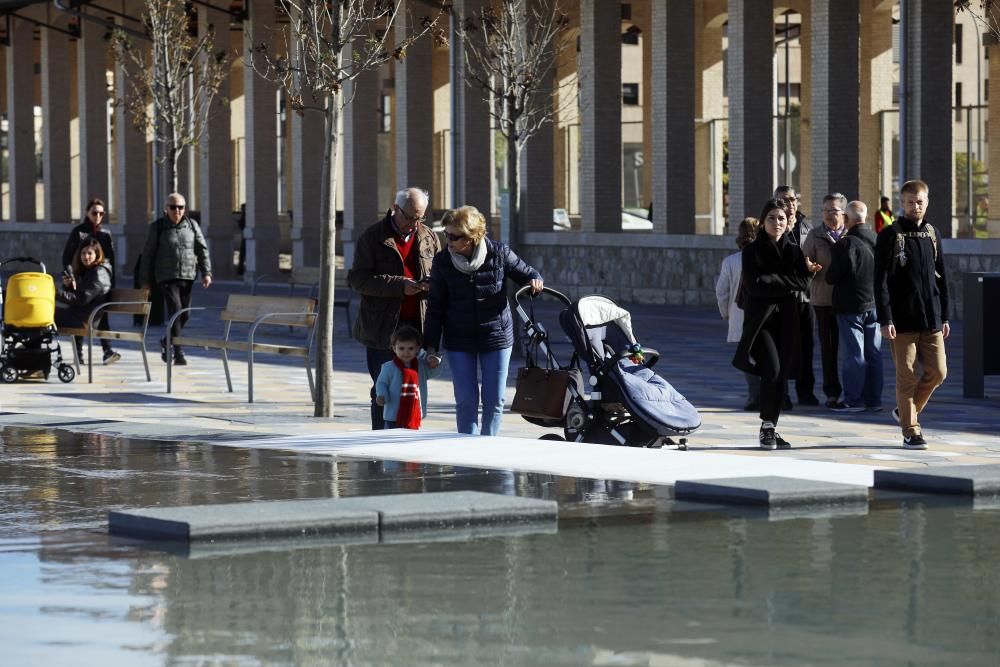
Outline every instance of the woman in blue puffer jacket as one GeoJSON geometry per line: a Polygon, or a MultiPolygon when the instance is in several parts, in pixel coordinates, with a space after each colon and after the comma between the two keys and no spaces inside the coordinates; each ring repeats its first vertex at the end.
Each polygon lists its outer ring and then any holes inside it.
{"type": "Polygon", "coordinates": [[[457,430],[461,433],[494,435],[498,432],[502,416],[508,366],[513,345],[513,319],[504,286],[507,277],[520,286],[531,285],[533,293],[540,292],[544,285],[540,274],[522,260],[506,245],[486,238],[485,217],[474,206],[464,206],[446,214],[443,220],[448,246],[433,259],[424,333],[425,347],[430,355],[439,348],[443,335],[452,375],[456,407],[457,430]],[[477,414],[482,393],[482,427],[477,414]],[[481,392],[477,376],[477,366],[482,375],[481,392]]]}

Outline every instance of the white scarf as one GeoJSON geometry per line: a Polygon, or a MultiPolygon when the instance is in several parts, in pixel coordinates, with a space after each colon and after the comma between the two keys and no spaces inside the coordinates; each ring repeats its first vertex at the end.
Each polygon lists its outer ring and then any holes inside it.
{"type": "Polygon", "coordinates": [[[482,239],[475,247],[472,257],[468,258],[450,248],[448,248],[454,267],[461,272],[467,274],[472,274],[479,270],[483,265],[487,255],[487,251],[485,239],[482,239]]]}

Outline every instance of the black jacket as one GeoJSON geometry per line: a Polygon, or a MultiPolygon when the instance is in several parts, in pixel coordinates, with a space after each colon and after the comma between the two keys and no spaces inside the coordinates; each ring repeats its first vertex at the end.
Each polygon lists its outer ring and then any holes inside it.
{"type": "Polygon", "coordinates": [[[757,335],[771,317],[780,317],[781,346],[779,352],[781,366],[788,370],[789,376],[795,370],[800,342],[799,338],[798,293],[808,288],[810,274],[806,266],[804,256],[799,246],[792,241],[788,232],[774,243],[766,233],[760,233],[755,240],[743,249],[741,288],[745,298],[743,332],[732,363],[738,369],[759,375],[756,365],[751,359],[750,352],[757,335]]]}
{"type": "Polygon", "coordinates": [[[473,274],[465,274],[455,268],[448,250],[444,250],[435,255],[432,266],[424,333],[425,347],[438,349],[443,331],[445,348],[452,351],[485,352],[513,347],[513,321],[504,285],[506,277],[523,287],[533,279],[541,279],[540,273],[520,259],[507,245],[485,238],[487,253],[483,266],[473,274]]]}
{"type": "Polygon", "coordinates": [[[71,265],[78,249],[87,238],[94,237],[99,241],[106,259],[112,269],[115,265],[115,252],[112,235],[109,229],[103,225],[99,226],[96,233],[89,219],[73,227],[63,249],[62,258],[62,264],[63,268],[71,265]]]}
{"type": "Polygon", "coordinates": [[[795,221],[788,232],[784,237],[791,241],[797,245],[801,246],[802,240],[808,233],[812,229],[812,225],[808,221],[806,216],[801,211],[795,211],[795,221]]]}
{"type": "Polygon", "coordinates": [[[833,286],[832,306],[835,313],[854,314],[863,313],[875,309],[874,282],[874,252],[877,235],[865,224],[860,224],[851,228],[832,249],[832,261],[826,272],[826,281],[833,286]]]}
{"type": "Polygon", "coordinates": [[[83,271],[82,275],[76,276],[76,288],[71,290],[61,285],[57,291],[57,299],[69,306],[72,311],[84,322],[95,307],[105,302],[112,286],[111,279],[112,273],[110,265],[106,262],[92,267],[83,271]]]}
{"type": "Polygon", "coordinates": [[[938,331],[948,319],[949,302],[941,237],[935,227],[937,247],[935,260],[935,243],[926,232],[930,224],[926,220],[919,224],[900,216],[893,225],[886,227],[878,234],[875,250],[874,282],[877,317],[881,325],[893,324],[898,332],[938,331]],[[897,236],[901,233],[924,233],[919,237],[904,237],[905,264],[900,264],[897,236]]]}

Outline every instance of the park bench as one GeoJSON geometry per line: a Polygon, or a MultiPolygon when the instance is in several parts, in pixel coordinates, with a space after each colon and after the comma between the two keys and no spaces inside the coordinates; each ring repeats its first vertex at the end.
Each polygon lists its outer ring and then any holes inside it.
{"type": "MultiPolygon", "coordinates": [[[[308,286],[308,297],[318,297],[321,267],[307,266],[301,267],[293,267],[288,275],[289,296],[293,296],[297,286],[308,286]]],[[[352,291],[349,288],[334,297],[334,308],[344,308],[346,315],[346,321],[348,332],[352,330],[351,306],[352,296],[352,291]]],[[[274,275],[271,274],[262,274],[253,281],[251,293],[256,295],[258,285],[274,275]]],[[[346,286],[346,279],[342,276],[343,270],[338,270],[335,281],[338,287],[346,286]]]]}
{"type": "Polygon", "coordinates": [[[220,350],[222,357],[228,391],[233,392],[228,355],[232,351],[248,353],[248,402],[254,403],[253,386],[254,359],[255,353],[268,353],[299,357],[303,358],[311,395],[316,395],[309,358],[315,331],[317,300],[305,297],[273,297],[234,294],[229,296],[224,308],[192,307],[180,310],[167,323],[167,394],[172,390],[173,345],[220,350]],[[186,336],[172,337],[171,332],[175,320],[187,312],[197,310],[220,310],[220,319],[224,324],[223,338],[216,338],[186,336]],[[304,345],[281,343],[262,343],[255,340],[258,327],[264,323],[272,325],[283,325],[306,328],[308,332],[304,345]],[[249,328],[246,341],[231,339],[233,323],[248,324],[249,328]]]}
{"type": "Polygon", "coordinates": [[[148,383],[151,378],[145,346],[145,341],[151,308],[148,289],[114,288],[109,293],[108,301],[100,305],[92,311],[85,327],[61,327],[58,333],[74,337],[73,351],[76,368],[79,374],[80,363],[75,338],[81,336],[87,337],[87,351],[88,383],[93,383],[93,339],[103,339],[139,342],[148,383]],[[95,325],[104,313],[119,313],[137,315],[142,317],[141,331],[129,330],[105,330],[95,329],[95,325]]]}

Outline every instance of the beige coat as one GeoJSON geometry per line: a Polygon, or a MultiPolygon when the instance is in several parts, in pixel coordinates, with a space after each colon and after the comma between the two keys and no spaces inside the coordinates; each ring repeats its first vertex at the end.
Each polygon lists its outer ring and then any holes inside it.
{"type": "MultiPolygon", "coordinates": [[[[810,288],[810,298],[813,306],[832,306],[833,286],[826,282],[826,272],[832,261],[832,249],[835,243],[826,226],[822,224],[811,229],[805,238],[801,246],[803,253],[814,262],[818,263],[824,268],[813,276],[810,288]]],[[[841,233],[846,235],[846,227],[841,233]]]]}

